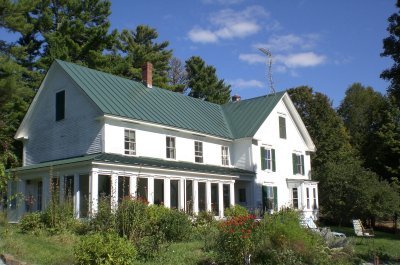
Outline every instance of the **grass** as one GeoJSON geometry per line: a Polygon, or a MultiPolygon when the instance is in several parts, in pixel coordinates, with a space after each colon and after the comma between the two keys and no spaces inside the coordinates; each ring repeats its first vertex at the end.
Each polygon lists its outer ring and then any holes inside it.
{"type": "Polygon", "coordinates": [[[36,235],[30,234],[24,234],[20,233],[18,227],[15,225],[9,225],[5,226],[0,226],[0,253],[12,254],[16,259],[27,262],[31,264],[41,264],[45,265],[50,264],[73,264],[73,246],[77,240],[76,236],[69,234],[65,234],[50,236],[44,233],[40,233],[36,235]]]}
{"type": "Polygon", "coordinates": [[[356,255],[361,258],[365,260],[371,260],[376,254],[382,260],[390,262],[396,262],[397,265],[400,261],[400,235],[391,234],[378,231],[375,231],[375,237],[371,238],[360,238],[355,236],[354,231],[352,227],[331,227],[331,231],[341,232],[346,234],[346,236],[352,238],[354,245],[356,255]]]}

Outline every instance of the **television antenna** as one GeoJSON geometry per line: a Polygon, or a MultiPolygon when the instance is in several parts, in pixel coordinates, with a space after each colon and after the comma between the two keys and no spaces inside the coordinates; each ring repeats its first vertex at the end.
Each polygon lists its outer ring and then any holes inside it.
{"type": "Polygon", "coordinates": [[[272,55],[270,51],[264,48],[258,48],[259,50],[269,58],[267,63],[268,67],[268,70],[267,75],[269,80],[270,92],[275,94],[274,83],[273,84],[272,73],[272,55]]]}

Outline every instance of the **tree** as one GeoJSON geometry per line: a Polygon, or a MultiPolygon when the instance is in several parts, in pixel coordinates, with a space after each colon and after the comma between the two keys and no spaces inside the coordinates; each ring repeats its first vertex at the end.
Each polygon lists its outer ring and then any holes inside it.
{"type": "Polygon", "coordinates": [[[200,57],[194,56],[186,60],[185,68],[188,76],[188,80],[189,96],[202,99],[211,102],[219,104],[223,104],[227,102],[230,98],[230,85],[225,84],[223,79],[219,80],[216,74],[216,69],[212,66],[206,65],[204,61],[200,57]]]}
{"type": "Polygon", "coordinates": [[[182,61],[175,57],[174,57],[170,59],[169,63],[168,78],[169,82],[168,84],[171,88],[171,90],[178,92],[185,93],[187,88],[187,73],[183,64],[182,61]]]}
{"type": "Polygon", "coordinates": [[[354,156],[354,150],[351,146],[349,140],[349,136],[344,126],[343,122],[332,107],[332,103],[327,96],[321,93],[314,93],[312,88],[305,86],[289,89],[288,92],[295,106],[307,128],[316,146],[317,151],[313,156],[313,168],[317,169],[322,165],[330,161],[335,163],[339,163],[345,161],[354,156]]]}
{"type": "Polygon", "coordinates": [[[372,134],[377,131],[379,125],[382,119],[382,113],[385,107],[386,101],[383,95],[378,92],[374,91],[372,87],[365,87],[359,83],[354,83],[346,90],[345,97],[341,103],[337,111],[341,117],[350,135],[350,143],[362,158],[364,162],[369,156],[373,155],[368,147],[369,146],[372,134]]]}
{"type": "MultiPolygon", "coordinates": [[[[383,47],[384,51],[380,55],[386,57],[390,57],[393,59],[394,63],[392,67],[383,71],[381,74],[381,78],[391,81],[388,90],[389,95],[394,97],[397,103],[397,106],[400,107],[400,10],[398,12],[391,15],[388,19],[389,25],[387,29],[389,36],[383,40],[383,47]]],[[[400,8],[400,0],[397,0],[396,7],[400,8]]]]}
{"type": "Polygon", "coordinates": [[[172,50],[166,50],[169,44],[168,40],[157,44],[155,41],[158,37],[158,34],[156,30],[146,25],[138,25],[135,30],[123,30],[119,35],[116,47],[123,56],[118,63],[121,66],[111,70],[112,73],[117,75],[124,76],[131,79],[141,80],[141,68],[144,63],[149,62],[153,63],[153,84],[163,88],[168,88],[168,68],[169,61],[172,56],[172,50]]]}

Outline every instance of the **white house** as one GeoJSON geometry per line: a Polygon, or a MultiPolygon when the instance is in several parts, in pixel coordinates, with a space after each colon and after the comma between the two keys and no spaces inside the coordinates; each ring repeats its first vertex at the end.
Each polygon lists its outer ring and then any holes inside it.
{"type": "Polygon", "coordinates": [[[8,171],[16,177],[9,185],[9,196],[23,193],[25,200],[12,200],[9,206],[9,219],[16,222],[26,211],[41,211],[48,204],[52,183],[59,183],[61,201],[67,196],[73,197],[75,216],[82,218],[96,211],[99,195],[110,195],[113,208],[125,196],[143,197],[151,204],[159,203],[194,213],[201,211],[213,211],[216,216],[223,217],[225,208],[238,203],[250,209],[272,212],[284,207],[292,207],[301,211],[308,217],[316,217],[318,206],[318,183],[311,180],[310,152],[315,152],[315,147],[288,94],[281,92],[246,100],[235,97],[228,104],[218,105],[152,86],[152,65],[147,63],[143,68],[143,83],[130,80],[62,61],[57,60],[51,66],[14,138],[23,141],[23,166],[8,171]]]}

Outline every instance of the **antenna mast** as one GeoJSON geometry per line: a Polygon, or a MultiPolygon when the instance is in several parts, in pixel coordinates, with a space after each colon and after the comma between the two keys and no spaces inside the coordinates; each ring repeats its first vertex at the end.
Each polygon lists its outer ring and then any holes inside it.
{"type": "Polygon", "coordinates": [[[274,83],[273,84],[272,73],[272,55],[270,51],[266,49],[263,48],[259,48],[260,51],[267,56],[268,56],[269,59],[267,63],[268,67],[268,70],[267,75],[269,80],[270,92],[275,94],[274,83]]]}

